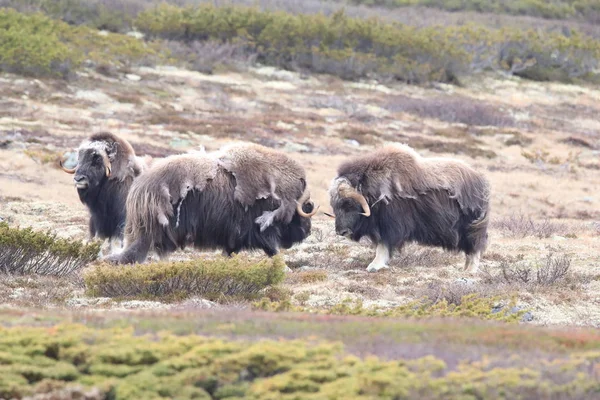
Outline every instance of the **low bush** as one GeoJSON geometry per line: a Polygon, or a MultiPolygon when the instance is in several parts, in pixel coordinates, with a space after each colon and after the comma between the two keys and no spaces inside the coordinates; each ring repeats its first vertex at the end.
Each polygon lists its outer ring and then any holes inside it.
{"type": "Polygon", "coordinates": [[[309,312],[336,315],[373,316],[423,318],[438,318],[442,317],[459,318],[470,318],[508,322],[518,322],[526,310],[511,312],[512,307],[505,308],[498,313],[497,306],[501,297],[487,297],[472,293],[464,296],[454,302],[450,302],[442,295],[434,299],[425,297],[421,300],[413,301],[401,306],[385,309],[378,307],[364,307],[362,301],[348,299],[328,307],[316,309],[306,306],[295,306],[288,300],[280,301],[273,301],[267,298],[263,298],[252,305],[255,309],[267,311],[282,311],[309,312]]]}
{"type": "Polygon", "coordinates": [[[545,219],[538,221],[529,216],[522,214],[512,214],[512,215],[495,219],[492,224],[494,228],[499,230],[508,237],[519,238],[531,237],[532,236],[541,239],[549,238],[556,235],[567,235],[572,234],[567,225],[563,223],[555,222],[545,219]]]}
{"type": "Polygon", "coordinates": [[[594,278],[590,275],[584,275],[574,272],[571,267],[572,257],[567,254],[561,254],[557,255],[550,253],[543,258],[532,262],[524,260],[523,254],[512,258],[505,258],[500,261],[499,269],[497,273],[493,273],[486,268],[483,269],[483,278],[485,283],[506,284],[521,287],[566,286],[575,289],[579,284],[588,283],[594,278]]]}
{"type": "Polygon", "coordinates": [[[255,53],[259,62],[286,68],[333,74],[348,80],[375,76],[385,79],[394,79],[412,83],[433,81],[456,82],[461,75],[489,69],[501,70],[531,79],[569,81],[592,78],[600,59],[600,42],[572,31],[567,35],[534,30],[503,29],[495,30],[473,25],[416,29],[405,25],[388,23],[378,19],[351,18],[339,11],[330,16],[318,15],[291,14],[279,11],[266,11],[238,6],[216,7],[211,4],[183,8],[166,4],[139,13],[135,21],[136,26],[150,37],[187,42],[208,40],[246,44],[247,49],[255,53]]]}
{"type": "Polygon", "coordinates": [[[203,259],[185,262],[164,262],[141,264],[130,267],[101,264],[93,267],[84,273],[84,280],[88,295],[98,297],[140,298],[145,299],[159,298],[164,299],[179,299],[192,296],[198,296],[212,300],[237,299],[256,299],[264,288],[281,283],[285,276],[285,265],[281,257],[269,258],[256,262],[236,256],[231,258],[203,259]]]}
{"type": "MultiPolygon", "coordinates": [[[[0,327],[0,397],[18,399],[37,394],[42,398],[60,398],[59,394],[86,394],[86,398],[139,399],[189,398],[204,399],[307,399],[340,398],[352,400],[372,398],[420,398],[424,399],[511,398],[530,399],[549,398],[596,399],[599,381],[593,367],[599,361],[597,352],[572,351],[565,356],[545,359],[494,354],[475,358],[469,353],[460,357],[452,365],[433,355],[411,359],[391,354],[391,359],[386,360],[375,357],[360,358],[347,352],[341,344],[329,342],[310,343],[306,340],[263,340],[254,342],[215,338],[193,335],[177,336],[167,332],[142,335],[131,328],[95,329],[78,324],[65,324],[46,327],[0,327]]],[[[516,334],[487,327],[484,332],[489,337],[516,334]]],[[[416,326],[418,333],[426,337],[427,332],[416,326]]]]}
{"type": "Polygon", "coordinates": [[[510,1],[500,0],[488,0],[484,1],[478,0],[349,0],[350,3],[372,6],[398,7],[415,6],[422,6],[441,9],[449,11],[466,11],[485,12],[497,14],[522,15],[554,19],[567,19],[576,18],[591,22],[600,22],[600,4],[593,0],[555,0],[551,1],[531,0],[514,0],[510,1]]]}
{"type": "Polygon", "coordinates": [[[413,114],[427,118],[433,118],[452,123],[461,123],[472,126],[497,126],[501,127],[516,126],[517,123],[509,113],[498,108],[480,101],[456,95],[421,99],[398,95],[386,99],[384,107],[388,110],[394,112],[404,112],[413,114]]]}
{"type": "Polygon", "coordinates": [[[84,3],[80,0],[32,0],[31,7],[18,6],[10,0],[3,1],[20,10],[32,9],[78,26],[71,26],[64,22],[45,19],[37,14],[25,16],[14,11],[2,11],[12,23],[7,32],[0,31],[0,43],[7,42],[0,48],[6,54],[0,68],[36,75],[65,75],[84,58],[100,62],[113,59],[117,62],[144,63],[158,53],[171,56],[202,72],[211,72],[221,65],[257,62],[289,69],[336,75],[344,79],[374,78],[386,80],[393,79],[411,83],[421,83],[434,81],[457,83],[461,76],[485,70],[499,70],[530,79],[563,81],[596,80],[600,56],[600,42],[574,31],[568,33],[508,28],[494,29],[475,25],[417,28],[373,18],[350,18],[341,10],[326,16],[322,14],[295,14],[283,11],[272,11],[236,5],[218,6],[205,2],[195,6],[181,7],[169,3],[133,2],[129,7],[127,1],[111,0],[114,5],[97,1],[84,3]],[[123,35],[100,35],[91,27],[123,32],[134,26],[146,35],[146,42],[123,35]],[[160,44],[157,38],[179,43],[160,44]],[[24,26],[21,31],[15,25],[24,26]],[[50,48],[54,51],[39,51],[50,48]]]}
{"type": "Polygon", "coordinates": [[[32,76],[69,77],[86,60],[99,63],[113,63],[119,66],[142,64],[156,56],[154,50],[143,42],[128,36],[116,34],[101,34],[96,30],[84,26],[74,27],[40,14],[22,14],[13,10],[0,8],[0,71],[9,72],[32,76]]]}
{"type": "Polygon", "coordinates": [[[51,233],[39,232],[29,228],[22,229],[10,227],[6,222],[0,222],[0,273],[13,274],[36,274],[62,276],[67,275],[81,268],[96,259],[100,250],[100,243],[83,244],[82,242],[58,238],[51,233]]]}

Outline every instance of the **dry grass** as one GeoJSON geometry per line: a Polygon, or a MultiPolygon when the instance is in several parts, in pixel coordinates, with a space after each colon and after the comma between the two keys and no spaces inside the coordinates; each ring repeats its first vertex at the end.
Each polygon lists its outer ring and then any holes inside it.
{"type": "Polygon", "coordinates": [[[421,117],[430,118],[452,123],[461,123],[474,126],[489,126],[508,127],[517,126],[517,122],[506,112],[493,105],[487,104],[481,101],[458,95],[437,97],[420,99],[399,95],[388,98],[384,106],[388,110],[394,112],[403,112],[417,115],[421,117]]]}
{"type": "Polygon", "coordinates": [[[508,237],[517,238],[535,237],[539,239],[543,239],[552,237],[556,235],[569,236],[575,235],[566,223],[553,222],[547,219],[536,221],[532,217],[521,214],[514,214],[507,217],[497,218],[493,222],[492,227],[499,230],[508,237]]]}
{"type": "Polygon", "coordinates": [[[328,275],[326,271],[316,269],[314,270],[300,271],[289,274],[286,278],[285,283],[293,285],[303,284],[307,284],[325,281],[327,279],[328,275]]]}
{"type": "Polygon", "coordinates": [[[435,153],[439,153],[460,154],[475,158],[485,158],[489,159],[494,158],[498,155],[492,150],[484,149],[480,147],[479,148],[480,142],[475,139],[471,138],[464,141],[443,141],[420,136],[412,136],[406,140],[407,144],[417,149],[425,149],[435,153]]]}

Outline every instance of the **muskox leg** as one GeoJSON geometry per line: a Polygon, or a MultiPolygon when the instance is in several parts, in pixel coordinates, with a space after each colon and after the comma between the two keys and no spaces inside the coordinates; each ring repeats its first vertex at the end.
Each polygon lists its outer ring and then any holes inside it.
{"type": "Polygon", "coordinates": [[[375,272],[381,269],[386,269],[390,267],[387,264],[391,257],[391,251],[389,247],[385,244],[379,243],[376,248],[376,255],[374,259],[367,268],[367,272],[375,272]]]}
{"type": "Polygon", "coordinates": [[[151,242],[149,238],[139,238],[129,245],[123,252],[109,256],[103,259],[106,261],[118,264],[126,264],[141,263],[145,261],[147,257],[150,247],[151,242]]]}
{"type": "Polygon", "coordinates": [[[470,254],[466,254],[466,259],[465,266],[464,270],[468,272],[470,274],[475,274],[478,272],[479,268],[480,258],[481,254],[480,250],[470,254]]]}

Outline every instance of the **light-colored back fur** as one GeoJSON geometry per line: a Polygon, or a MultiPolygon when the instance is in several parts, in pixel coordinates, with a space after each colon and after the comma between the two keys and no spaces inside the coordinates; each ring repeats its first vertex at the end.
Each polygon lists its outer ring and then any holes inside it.
{"type": "MultiPolygon", "coordinates": [[[[361,158],[351,161],[346,164],[363,173],[367,181],[363,187],[356,188],[366,197],[380,201],[388,202],[395,198],[415,198],[432,190],[446,190],[459,204],[464,211],[487,210],[490,196],[490,185],[487,179],[481,174],[462,161],[454,159],[437,157],[433,158],[424,158],[407,145],[401,144],[395,144],[387,146],[361,158]]],[[[333,183],[332,192],[336,192],[339,182],[333,183]]]]}
{"type": "Polygon", "coordinates": [[[192,190],[204,190],[208,181],[216,178],[218,174],[232,174],[236,181],[234,199],[244,206],[252,206],[257,200],[272,197],[280,201],[280,207],[265,213],[256,221],[263,231],[275,221],[291,222],[296,209],[296,200],[301,197],[303,190],[300,179],[305,179],[305,171],[300,165],[283,154],[254,144],[235,144],[224,147],[217,152],[207,153],[198,151],[169,157],[154,162],[150,169],[134,181],[129,193],[127,204],[126,243],[133,243],[141,233],[154,237],[157,229],[168,224],[170,219],[174,214],[173,206],[186,197],[187,193],[192,190]]]}
{"type": "Polygon", "coordinates": [[[275,220],[289,223],[293,217],[296,207],[296,201],[302,194],[303,188],[300,184],[301,180],[306,181],[305,170],[300,164],[283,153],[259,145],[248,143],[237,143],[226,146],[219,151],[215,153],[219,165],[232,174],[236,180],[235,199],[245,206],[250,206],[257,200],[272,197],[280,202],[280,207],[276,210],[261,217],[258,222],[263,230],[272,224],[275,220]]]}
{"type": "Polygon", "coordinates": [[[133,243],[142,232],[153,237],[160,225],[164,226],[168,225],[169,219],[174,214],[173,205],[185,198],[188,192],[195,189],[202,191],[209,180],[214,179],[217,173],[218,166],[214,158],[206,154],[198,153],[191,153],[171,156],[153,162],[152,167],[138,178],[131,187],[127,201],[127,221],[125,230],[127,243],[133,243]]]}

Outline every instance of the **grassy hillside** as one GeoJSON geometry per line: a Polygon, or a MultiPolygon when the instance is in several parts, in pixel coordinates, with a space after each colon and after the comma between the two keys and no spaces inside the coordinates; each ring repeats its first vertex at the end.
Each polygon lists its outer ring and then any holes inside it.
{"type": "Polygon", "coordinates": [[[522,15],[554,19],[580,19],[595,23],[600,22],[600,3],[594,0],[555,0],[551,1],[535,0],[516,0],[512,1],[500,0],[349,0],[350,3],[372,6],[398,7],[417,6],[422,6],[452,11],[466,11],[485,12],[497,14],[522,15]]]}
{"type": "MultiPolygon", "coordinates": [[[[400,24],[392,24],[376,18],[366,19],[348,17],[342,10],[330,16],[267,11],[240,6],[215,7],[209,4],[182,8],[165,3],[140,12],[129,22],[147,36],[145,42],[120,34],[100,34],[85,25],[86,21],[99,28],[107,28],[93,21],[105,14],[101,8],[91,9],[76,20],[84,25],[75,26],[36,14],[22,14],[8,9],[0,12],[0,70],[37,76],[67,76],[88,61],[121,65],[146,64],[159,59],[163,62],[181,62],[201,66],[197,59],[215,57],[224,59],[235,57],[293,70],[331,74],[347,79],[374,78],[412,83],[443,82],[457,83],[461,77],[487,70],[497,70],[535,80],[566,81],[597,80],[597,68],[600,58],[600,41],[574,32],[566,36],[561,33],[536,30],[490,29],[474,25],[455,27],[415,28],[400,24]]],[[[57,12],[47,5],[40,8],[52,17],[59,18],[67,11],[57,12]]],[[[74,5],[70,17],[80,9],[74,5]]]]}

